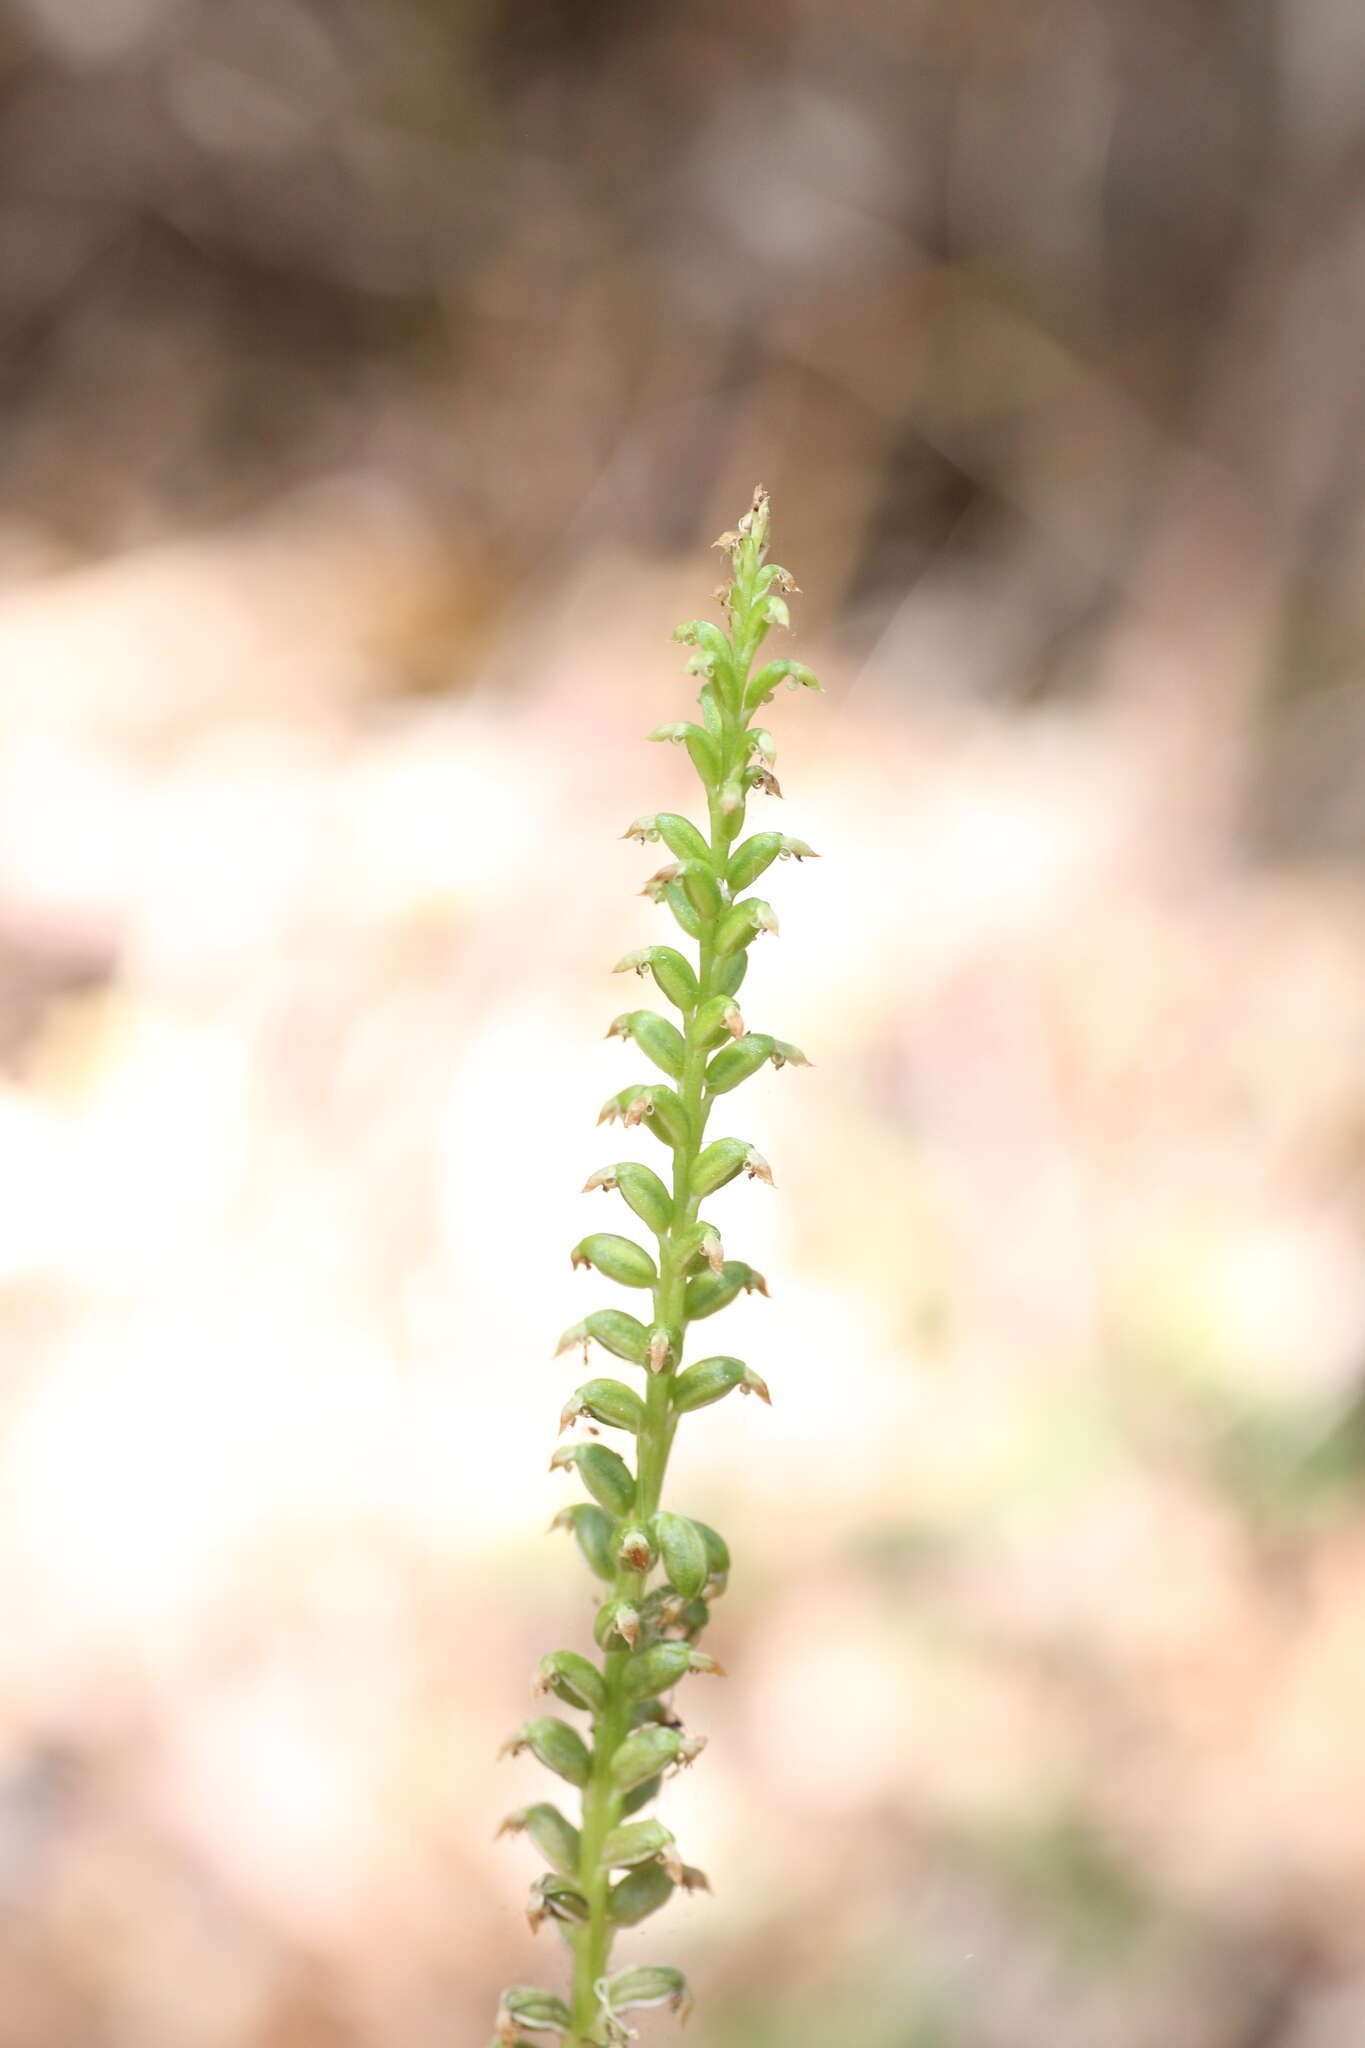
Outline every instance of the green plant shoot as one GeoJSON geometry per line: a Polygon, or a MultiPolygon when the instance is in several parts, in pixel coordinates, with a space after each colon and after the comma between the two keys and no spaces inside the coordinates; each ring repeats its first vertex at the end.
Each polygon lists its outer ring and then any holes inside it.
{"type": "Polygon", "coordinates": [[[636,1386],[605,1374],[585,1380],[564,1404],[560,1429],[591,1432],[557,1449],[551,1467],[571,1472],[588,1494],[555,1519],[572,1533],[602,1592],[594,1629],[598,1658],[563,1649],[542,1659],[535,1689],[588,1720],[586,1734],[554,1714],[528,1719],[506,1748],[530,1753],[581,1800],[576,1823],[549,1801],[511,1815],[503,1828],[527,1835],[548,1868],[531,1888],[531,1927],[552,1923],[573,1958],[569,1997],[521,1984],[503,1992],[495,2025],[498,2048],[531,2048],[531,2035],[557,2035],[568,2048],[614,2048],[632,2038],[626,2014],[660,2004],[685,2015],[691,2000],[681,1972],[663,1964],[610,1969],[615,1932],[642,1923],[676,1892],[709,1888],[659,1820],[642,1816],[668,1774],[691,1764],[699,1752],[670,1699],[689,1675],[722,1674],[700,1644],[712,1601],[725,1590],[731,1563],[725,1540],[705,1523],[661,1505],[669,1455],[680,1420],[737,1392],[770,1400],[766,1382],[741,1359],[717,1354],[684,1363],[689,1329],[747,1292],[767,1293],[762,1274],[728,1254],[703,1209],[709,1196],[742,1173],[771,1185],[769,1165],[742,1136],[707,1137],[712,1109],[765,1065],[807,1064],[799,1048],[748,1027],[737,1001],[753,943],[779,927],[769,902],[748,893],[774,861],[812,857],[806,843],[767,829],[742,837],[750,796],[779,795],[771,735],[752,721],[780,686],[820,689],[809,669],[787,658],[754,663],[770,630],[788,627],[792,576],[768,560],[769,499],[761,486],[737,528],[716,542],[729,559],[732,579],[717,592],[729,629],[698,619],[676,629],[699,683],[700,721],[661,726],[649,738],[685,746],[707,799],[707,830],[671,812],[637,818],[624,837],[662,845],[670,856],[644,890],[674,917],[683,945],[656,944],[624,957],[616,971],[649,978],[677,1018],[646,1009],[624,1011],[610,1028],[654,1070],[610,1097],[598,1121],[647,1130],[668,1155],[666,1174],[633,1160],[603,1166],[585,1186],[617,1195],[654,1240],[652,1249],[613,1231],[589,1233],[572,1249],[572,1263],[628,1290],[641,1310],[600,1307],[564,1335],[560,1350],[593,1347],[642,1373],[636,1386]],[[594,1440],[598,1428],[613,1432],[620,1449],[594,1440]]]}

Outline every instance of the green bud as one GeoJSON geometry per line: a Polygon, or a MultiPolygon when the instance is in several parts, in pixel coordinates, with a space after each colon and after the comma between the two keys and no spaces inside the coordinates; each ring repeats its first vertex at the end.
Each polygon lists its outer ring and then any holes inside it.
{"type": "Polygon", "coordinates": [[[583,1482],[595,1500],[614,1517],[630,1513],[635,1497],[635,1481],[623,1459],[609,1447],[595,1443],[560,1445],[551,1460],[551,1470],[576,1467],[583,1482]]]}
{"type": "Polygon", "coordinates": [[[647,1698],[672,1688],[690,1669],[688,1648],[685,1644],[661,1642],[634,1656],[626,1668],[623,1685],[626,1697],[633,1699],[647,1698]]]}
{"type": "Polygon", "coordinates": [[[705,1078],[708,1091],[714,1095],[728,1091],[748,1078],[773,1055],[774,1041],[765,1034],[747,1034],[714,1054],[708,1065],[705,1078]]]}
{"type": "Polygon", "coordinates": [[[668,1902],[675,1888],[674,1881],[657,1861],[636,1867],[612,1887],[608,1895],[608,1911],[613,1922],[620,1926],[636,1926],[668,1902]]]}
{"type": "Polygon", "coordinates": [[[684,863],[681,876],[682,887],[693,909],[703,920],[710,921],[717,917],[724,906],[724,898],[708,861],[688,861],[684,863]]]}
{"type": "Polygon", "coordinates": [[[676,1412],[690,1412],[717,1402],[743,1381],[746,1368],[742,1361],[732,1357],[718,1356],[698,1361],[676,1377],[671,1390],[672,1404],[676,1412]]]}
{"type": "Polygon", "coordinates": [[[596,1268],[606,1277],[626,1286],[646,1288],[654,1286],[658,1280],[658,1272],[654,1261],[646,1251],[632,1241],[611,1233],[599,1233],[586,1236],[571,1252],[572,1268],[596,1268]]]}
{"type": "Polygon", "coordinates": [[[709,866],[710,850],[708,843],[696,826],[680,815],[664,812],[657,815],[654,820],[658,835],[680,861],[698,861],[709,866]]]}
{"type": "Polygon", "coordinates": [[[652,1519],[652,1532],[670,1583],[688,1600],[700,1594],[708,1574],[708,1562],[704,1539],[687,1517],[661,1510],[652,1519]]]}
{"type": "Polygon", "coordinates": [[[664,1018],[649,1010],[641,1010],[617,1016],[605,1036],[632,1039],[651,1060],[674,1079],[681,1075],[685,1052],[685,1042],[677,1027],[664,1018]]]}
{"type": "Polygon", "coordinates": [[[560,1428],[565,1430],[583,1413],[605,1425],[638,1434],[645,1422],[645,1409],[640,1397],[622,1383],[608,1379],[593,1379],[577,1389],[561,1411],[560,1428]]]}
{"type": "Polygon", "coordinates": [[[751,754],[757,754],[762,762],[771,767],[776,757],[776,749],[772,734],[768,729],[760,727],[752,727],[747,735],[751,754]]]}
{"type": "Polygon", "coordinates": [[[711,735],[701,727],[688,722],[676,722],[654,729],[647,737],[651,740],[685,744],[694,766],[704,783],[712,785],[719,779],[721,768],[719,752],[711,735]]]}
{"type": "Polygon", "coordinates": [[[665,1085],[656,1085],[650,1089],[651,1104],[647,1112],[648,1125],[653,1135],[669,1148],[676,1149],[688,1144],[690,1135],[688,1120],[682,1103],[677,1094],[665,1085]]]}
{"type": "Polygon", "coordinates": [[[697,1320],[715,1313],[733,1301],[741,1291],[748,1292],[758,1291],[766,1296],[768,1291],[764,1277],[741,1261],[725,1261],[720,1274],[705,1273],[688,1282],[685,1293],[686,1314],[689,1320],[697,1320]]]}
{"type": "Polygon", "coordinates": [[[646,1781],[627,1794],[621,1796],[620,1817],[626,1818],[636,1814],[658,1797],[662,1787],[662,1778],[656,1777],[646,1781]]]}
{"type": "Polygon", "coordinates": [[[664,946],[650,946],[623,956],[613,971],[620,972],[633,970],[642,975],[648,968],[664,996],[681,1009],[689,1008],[696,1002],[698,990],[695,972],[685,958],[674,949],[664,946]]]}
{"type": "Polygon", "coordinates": [[[549,1864],[565,1876],[574,1877],[577,1872],[581,1848],[579,1832],[551,1803],[540,1802],[509,1815],[498,1828],[497,1835],[525,1832],[549,1864]]]}
{"type": "Polygon", "coordinates": [[[714,786],[721,776],[721,755],[715,739],[693,723],[688,728],[685,737],[686,749],[699,777],[708,788],[714,786]]]}
{"type": "Polygon", "coordinates": [[[569,2033],[572,2023],[569,2011],[563,2000],[552,1994],[528,1986],[514,1986],[503,1992],[499,2004],[496,2029],[499,2042],[506,2048],[517,2048],[517,2024],[534,2032],[569,2033]]]}
{"type": "Polygon", "coordinates": [[[693,1525],[701,1535],[707,1550],[709,1575],[714,1580],[726,1580],[731,1568],[731,1556],[724,1538],[711,1527],[693,1518],[693,1525]]]}
{"type": "Polygon", "coordinates": [[[693,1193],[704,1197],[724,1186],[741,1171],[768,1184],[773,1185],[771,1170],[763,1156],[747,1142],[733,1138],[716,1139],[703,1150],[694,1163],[690,1179],[693,1193]]]}
{"type": "Polygon", "coordinates": [[[626,1698],[645,1699],[670,1689],[691,1671],[723,1676],[722,1668],[713,1659],[683,1643],[661,1642],[635,1654],[625,1668],[623,1687],[626,1698]]]}
{"type": "Polygon", "coordinates": [[[571,1926],[586,1924],[591,1918],[589,1905],[572,1880],[566,1877],[547,1874],[532,1884],[527,1917],[532,1932],[536,1933],[546,1919],[571,1926]]]}
{"type": "Polygon", "coordinates": [[[647,1572],[652,1568],[655,1558],[655,1551],[649,1535],[644,1529],[637,1526],[627,1526],[617,1537],[615,1545],[615,1561],[620,1565],[638,1572],[647,1572]]]}
{"type": "Polygon", "coordinates": [[[583,1192],[620,1190],[629,1207],[660,1236],[669,1229],[672,1218],[672,1204],[666,1185],[651,1169],[636,1162],[626,1161],[596,1171],[585,1185],[583,1192]]]}
{"type": "Polygon", "coordinates": [[[780,658],[766,664],[751,677],[745,690],[743,702],[745,711],[750,714],[760,705],[769,701],[781,681],[785,679],[792,688],[804,687],[820,692],[822,687],[811,670],[801,663],[780,658]]]}
{"type": "Polygon", "coordinates": [[[697,1009],[689,1033],[690,1043],[709,1051],[729,1039],[738,1039],[744,1035],[745,1028],[741,1014],[731,997],[722,994],[711,998],[697,1009]]]}
{"type": "Polygon", "coordinates": [[[623,1311],[610,1310],[594,1311],[586,1317],[581,1327],[588,1336],[613,1355],[637,1365],[645,1365],[649,1354],[649,1332],[639,1320],[623,1311]]]}
{"type": "Polygon", "coordinates": [[[605,1687],[600,1671],[587,1659],[574,1651],[557,1651],[546,1656],[540,1661],[534,1690],[538,1693],[552,1693],[566,1704],[595,1714],[601,1711],[606,1701],[605,1687]]]}
{"type": "MultiPolygon", "coordinates": [[[[704,1148],[693,1163],[690,1173],[690,1185],[693,1193],[704,1198],[725,1186],[743,1170],[748,1149],[746,1142],[733,1138],[721,1138],[713,1141],[704,1148]]],[[[561,1349],[567,1348],[577,1334],[570,1331],[561,1345],[561,1349]]]]}
{"type": "Polygon", "coordinates": [[[746,771],[740,779],[729,778],[722,785],[719,796],[719,806],[722,817],[728,821],[733,821],[728,836],[733,838],[740,828],[743,820],[745,804],[745,790],[753,771],[746,771]]]}
{"type": "Polygon", "coordinates": [[[728,865],[726,879],[732,891],[740,891],[751,886],[778,856],[782,843],[781,835],[775,832],[768,831],[755,834],[743,841],[733,854],[728,865]]]}
{"type": "Polygon", "coordinates": [[[746,947],[762,932],[771,932],[776,935],[779,929],[777,918],[770,905],[761,899],[749,898],[730,907],[718,922],[715,935],[715,951],[722,958],[746,947]]]}
{"type": "Polygon", "coordinates": [[[516,1756],[528,1750],[547,1768],[577,1787],[585,1787],[591,1775],[592,1760],[590,1751],[574,1728],[555,1717],[541,1716],[526,1722],[502,1747],[498,1754],[516,1756]]]}
{"type": "Polygon", "coordinates": [[[748,957],[745,951],[741,950],[720,963],[716,977],[722,991],[732,997],[736,995],[745,978],[748,965],[748,957]]]}
{"type": "Polygon", "coordinates": [[[711,622],[702,620],[685,621],[674,630],[673,638],[698,649],[688,664],[689,671],[724,682],[733,680],[733,651],[724,633],[711,622]]]}
{"type": "Polygon", "coordinates": [[[619,1120],[628,1128],[641,1123],[652,1107],[651,1089],[649,1084],[634,1084],[616,1092],[603,1105],[597,1119],[598,1125],[619,1120]]]}
{"type": "Polygon", "coordinates": [[[760,590],[769,590],[775,584],[787,594],[799,594],[799,587],[789,572],[778,565],[769,563],[759,571],[756,580],[756,587],[760,590]]]}
{"type": "Polygon", "coordinates": [[[605,1989],[606,2004],[612,2013],[664,2006],[686,2018],[692,2004],[686,1980],[681,1972],[669,1966],[645,1965],[623,1970],[608,1980],[605,1989]]]}
{"type": "Polygon", "coordinates": [[[600,1868],[607,1869],[629,1867],[662,1859],[666,1869],[681,1871],[672,1832],[656,1819],[626,1823],[611,1830],[604,1841],[600,1857],[600,1868]]]}
{"type": "Polygon", "coordinates": [[[582,1555],[596,1576],[609,1584],[615,1577],[615,1567],[612,1552],[612,1519],[600,1506],[579,1502],[563,1509],[553,1518],[551,1529],[568,1528],[572,1530],[582,1555]]]}
{"type": "Polygon", "coordinates": [[[767,625],[790,629],[790,611],[785,599],[777,595],[769,595],[762,607],[762,616],[767,625]]]}
{"type": "Polygon", "coordinates": [[[684,1738],[678,1730],[659,1727],[639,1729],[624,1741],[613,1756],[610,1773],[612,1785],[619,1792],[629,1792],[677,1762],[684,1738]]]}
{"type": "Polygon", "coordinates": [[[677,1093],[662,1084],[647,1084],[620,1091],[603,1106],[597,1122],[610,1122],[619,1117],[627,1127],[645,1123],[653,1135],[668,1147],[675,1148],[687,1142],[688,1128],[686,1114],[677,1093]]]}
{"type": "Polygon", "coordinates": [[[663,891],[663,898],[682,930],[692,939],[699,940],[703,929],[703,921],[686,892],[677,882],[667,884],[663,891]]]}
{"type": "Polygon", "coordinates": [[[721,1272],[724,1257],[722,1242],[713,1224],[703,1221],[698,1221],[677,1234],[674,1240],[677,1270],[686,1272],[703,1263],[715,1272],[721,1272]]]}
{"type": "Polygon", "coordinates": [[[633,1650],[638,1642],[641,1624],[640,1612],[631,1601],[614,1596],[599,1607],[594,1624],[594,1635],[599,1648],[605,1650],[615,1645],[618,1639],[633,1650]]]}
{"type": "Polygon", "coordinates": [[[708,734],[720,742],[726,735],[727,711],[714,684],[707,682],[702,685],[698,693],[698,700],[701,708],[703,723],[708,734]]]}

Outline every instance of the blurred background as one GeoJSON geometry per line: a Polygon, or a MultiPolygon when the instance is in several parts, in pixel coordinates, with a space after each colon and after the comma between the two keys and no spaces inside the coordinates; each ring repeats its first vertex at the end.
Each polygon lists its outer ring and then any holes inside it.
{"type": "Polygon", "coordinates": [[[687,762],[641,736],[690,707],[672,623],[707,607],[714,535],[768,482],[781,559],[805,586],[794,644],[830,693],[772,705],[786,800],[759,812],[826,856],[771,878],[784,935],[757,947],[744,1009],[817,1063],[755,1084],[724,1119],[772,1158],[778,1190],[733,1186],[714,1205],[732,1249],[770,1273],[774,1297],[732,1309],[724,1338],[773,1383],[774,1410],[727,1403],[686,1433],[672,1497],[729,1534],[738,1563],[710,1639],[733,1676],[682,1701],[711,1748],[665,1812],[716,1888],[624,1941],[621,1957],[686,1964],[708,2048],[1357,2048],[1365,2038],[1365,858],[1365,12],[1352,0],[801,0],[755,9],[680,0],[9,0],[0,17],[0,1462],[0,2048],[424,2048],[485,2041],[500,1984],[558,1978],[558,1944],[520,1918],[534,1852],[491,1833],[544,1782],[530,1759],[493,1765],[545,1649],[586,1642],[592,1592],[551,1516],[570,1494],[545,1468],[576,1361],[551,1357],[557,1334],[610,1292],[568,1268],[570,1243],[615,1221],[582,1179],[643,1139],[593,1130],[598,1103],[637,1069],[601,1032],[629,1000],[610,963],[662,933],[626,821],[689,798],[687,762]]]}

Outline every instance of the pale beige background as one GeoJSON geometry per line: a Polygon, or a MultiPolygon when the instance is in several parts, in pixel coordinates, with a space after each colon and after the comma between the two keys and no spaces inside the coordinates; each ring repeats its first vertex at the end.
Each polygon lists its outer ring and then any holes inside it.
{"type": "Polygon", "coordinates": [[[568,1485],[545,1470],[573,1365],[553,1343],[603,1293],[566,1256],[609,1205],[576,1192],[590,1169],[651,1140],[593,1130],[598,1104],[636,1068],[601,1032],[628,1000],[611,961],[661,933],[628,819],[688,797],[687,761],[642,736],[689,707],[673,622],[706,607],[718,532],[760,473],[776,492],[778,553],[803,583],[796,644],[829,693],[774,702],[784,827],[824,856],[770,875],[783,936],[756,946],[744,1010],[816,1062],[748,1085],[723,1117],[772,1159],[777,1190],[737,1184],[714,1204],[729,1246],[771,1279],[723,1327],[775,1396],[706,1411],[684,1436],[673,1496],[730,1535],[737,1566],[713,1639],[733,1676],[687,1701],[707,1755],[668,1795],[668,1819],[716,1887],[629,1937],[622,1955],[686,1963],[712,2048],[1354,2048],[1365,2029],[1365,1515],[1362,1511],[1365,894],[1362,841],[1359,30],[1353,8],[1051,5],[787,9],[779,25],[682,4],[624,23],[610,11],[26,2],[5,30],[0,136],[6,461],[0,483],[0,1584],[0,2048],[416,2048],[485,2040],[498,1985],[561,1967],[520,1919],[532,1852],[492,1831],[540,1782],[531,1761],[493,1764],[544,1649],[585,1639],[592,1590],[550,1520],[568,1485]]]}

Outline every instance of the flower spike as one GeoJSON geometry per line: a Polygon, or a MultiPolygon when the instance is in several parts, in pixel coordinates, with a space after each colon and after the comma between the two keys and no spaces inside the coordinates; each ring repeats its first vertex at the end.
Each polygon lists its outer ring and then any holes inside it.
{"type": "Polygon", "coordinates": [[[586,1378],[563,1404],[560,1431],[581,1425],[555,1449],[550,1469],[574,1479],[586,1495],[557,1511],[551,1527],[569,1531],[598,1586],[594,1637],[599,1657],[562,1649],[541,1659],[534,1688],[586,1720],[584,1729],[539,1711],[504,1744],[504,1754],[530,1757],[583,1798],[581,1828],[548,1802],[534,1802],[511,1815],[502,1830],[526,1836],[548,1866],[532,1885],[527,1917],[533,1931],[552,1921],[574,1959],[570,1997],[522,1985],[503,1992],[495,2022],[496,2048],[534,2048],[530,2035],[553,2035],[567,2048],[624,2048],[635,2036],[624,2015],[657,2006],[686,2018],[691,1999],[682,1973],[666,1963],[611,1970],[613,1939],[684,1893],[710,1890],[704,1873],[685,1862],[669,1827],[645,1814],[667,1776],[694,1763],[705,1741],[688,1736],[670,1700],[684,1678],[725,1673],[698,1643],[732,1569],[728,1544],[710,1525],[661,1503],[671,1443],[684,1420],[735,1392],[770,1403],[767,1381],[743,1360],[723,1353],[685,1362],[690,1327],[748,1293],[768,1293],[762,1274],[728,1253],[702,1205],[738,1176],[773,1185],[769,1162],[743,1137],[707,1137],[711,1109],[765,1068],[811,1064],[795,1044],[748,1027],[736,1000],[756,940],[780,928],[771,904],[749,892],[768,871],[818,857],[804,839],[765,829],[743,834],[750,797],[780,794],[772,733],[751,721],[784,682],[796,691],[820,689],[809,667],[785,656],[756,665],[769,632],[789,630],[796,580],[767,556],[772,506],[761,485],[741,518],[716,541],[729,571],[717,594],[725,623],[691,619],[676,630],[698,688],[699,717],[656,726],[648,738],[684,747],[700,782],[707,828],[675,811],[639,815],[621,837],[670,856],[643,884],[643,894],[672,916],[680,945],[652,944],[624,954],[614,971],[650,980],[673,1014],[627,1008],[607,1029],[655,1068],[658,1078],[626,1084],[604,1104],[598,1122],[648,1134],[671,1155],[666,1171],[627,1159],[595,1169],[582,1192],[618,1196],[646,1229],[650,1247],[610,1231],[590,1231],[572,1248],[571,1263],[650,1302],[637,1316],[618,1306],[596,1308],[563,1333],[559,1354],[598,1347],[641,1374],[635,1387],[610,1377],[586,1378]],[[620,1450],[595,1439],[600,1429],[616,1432],[620,1450]]]}

